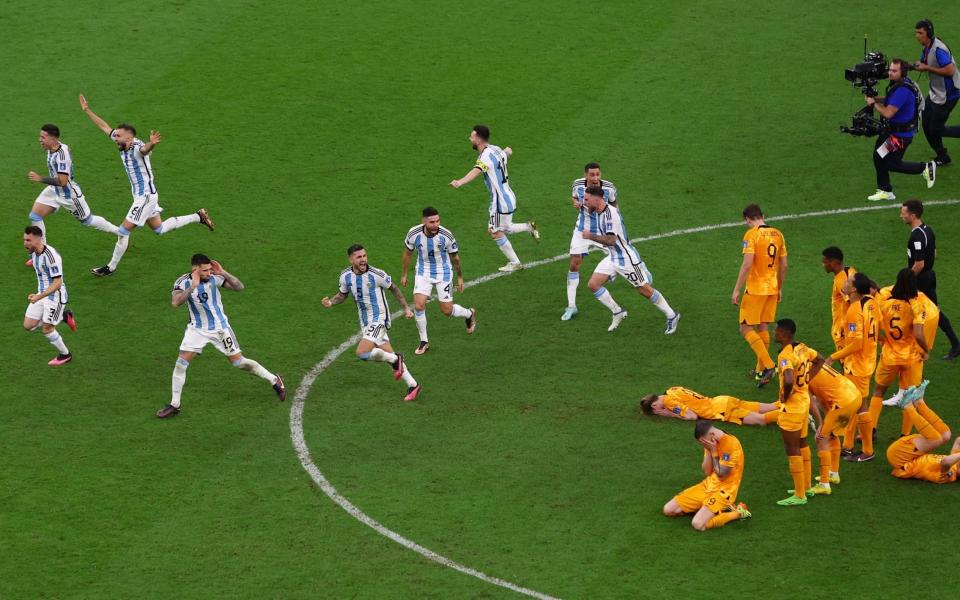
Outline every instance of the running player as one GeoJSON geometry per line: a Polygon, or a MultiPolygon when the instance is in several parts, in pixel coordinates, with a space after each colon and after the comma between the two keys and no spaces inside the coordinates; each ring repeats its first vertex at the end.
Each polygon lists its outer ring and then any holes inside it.
{"type": "Polygon", "coordinates": [[[739,305],[739,322],[740,332],[755,354],[757,361],[755,369],[751,372],[760,387],[765,386],[775,373],[775,367],[768,350],[770,340],[768,326],[775,319],[777,306],[782,299],[782,292],[787,270],[787,250],[783,234],[777,229],[766,225],[761,208],[755,204],[745,206],[742,215],[748,227],[742,241],[743,260],[731,298],[733,305],[739,305]],[[744,295],[741,301],[740,294],[745,287],[744,295]]]}
{"type": "Polygon", "coordinates": [[[516,197],[510,186],[507,163],[512,151],[511,147],[502,148],[489,144],[490,131],[488,127],[483,125],[475,125],[469,137],[472,147],[480,153],[474,166],[464,177],[449,182],[452,187],[459,188],[475,179],[482,174],[490,195],[488,231],[509,262],[498,269],[503,272],[512,272],[522,269],[522,265],[506,235],[528,231],[537,242],[541,238],[535,221],[519,224],[513,224],[513,215],[517,207],[516,197]]]}
{"type": "Polygon", "coordinates": [[[957,481],[960,461],[960,437],[955,441],[948,455],[929,454],[936,448],[949,441],[951,434],[949,429],[935,412],[927,406],[922,397],[928,382],[924,381],[921,386],[906,389],[899,403],[920,433],[901,437],[888,447],[887,458],[893,469],[891,474],[896,477],[905,479],[912,478],[943,484],[957,481]]]}
{"type": "Polygon", "coordinates": [[[47,167],[49,176],[44,177],[33,171],[28,172],[28,177],[31,181],[43,184],[45,188],[36,199],[29,215],[32,224],[40,229],[44,238],[46,232],[44,218],[63,207],[85,226],[116,235],[119,229],[102,217],[92,214],[79,185],[73,180],[74,168],[71,151],[67,145],[60,142],[60,130],[55,124],[45,124],[40,128],[39,143],[47,153],[47,167]]]}
{"type": "Polygon", "coordinates": [[[171,402],[156,412],[158,419],[176,416],[181,410],[181,394],[185,382],[187,369],[192,361],[209,343],[229,359],[233,366],[249,372],[269,382],[280,400],[285,400],[286,392],[282,377],[269,371],[256,361],[243,356],[239,344],[225,313],[219,288],[223,287],[238,292],[243,290],[245,286],[239,279],[227,271],[216,261],[202,254],[194,254],[191,259],[191,272],[178,277],[173,287],[171,303],[175,308],[187,303],[190,316],[180,347],[180,351],[173,371],[171,402]]]}
{"type": "Polygon", "coordinates": [[[159,204],[157,189],[154,182],[154,175],[149,155],[162,140],[158,131],[151,131],[148,142],[145,143],[136,137],[136,129],[131,125],[123,123],[113,129],[101,118],[91,111],[84,96],[80,94],[79,98],[82,109],[96,126],[115,142],[119,150],[121,160],[130,182],[133,201],[130,209],[122,224],[117,231],[118,237],[112,257],[108,264],[91,270],[94,275],[104,277],[114,273],[129,244],[129,236],[132,229],[148,224],[158,236],[192,223],[201,223],[213,232],[214,225],[206,210],[202,208],[189,215],[173,217],[163,220],[160,215],[163,209],[159,204]]]}
{"type": "Polygon", "coordinates": [[[849,301],[844,288],[846,281],[856,273],[856,268],[844,265],[844,256],[842,250],[835,246],[825,248],[822,252],[822,263],[825,271],[833,276],[833,283],[831,293],[831,314],[832,318],[831,333],[836,350],[840,350],[844,343],[844,334],[846,327],[846,318],[849,301]]]}
{"type": "Polygon", "coordinates": [[[359,322],[362,336],[356,348],[356,355],[363,361],[387,362],[394,370],[394,378],[398,380],[402,378],[408,387],[403,400],[412,401],[416,399],[422,388],[406,367],[402,354],[393,352],[388,335],[391,324],[390,311],[384,291],[390,290],[402,306],[406,318],[413,318],[414,314],[410,309],[402,292],[387,273],[368,265],[366,250],[358,243],[346,249],[351,265],[340,273],[338,293],[332,297],[323,297],[321,303],[326,309],[341,303],[351,294],[357,305],[359,322]]]}
{"type": "Polygon", "coordinates": [[[775,331],[775,341],[783,346],[778,356],[780,383],[779,399],[781,406],[777,422],[780,427],[787,456],[789,469],[794,485],[791,496],[778,502],[782,507],[807,504],[806,492],[811,486],[811,455],[807,440],[808,416],[810,409],[810,399],[808,387],[808,378],[811,362],[816,354],[804,345],[796,342],[795,337],[797,329],[794,321],[790,319],[779,319],[775,331]]]}
{"type": "Polygon", "coordinates": [[[457,278],[456,286],[459,292],[463,292],[464,284],[459,256],[459,247],[451,231],[441,226],[439,213],[434,207],[425,207],[422,212],[422,223],[411,228],[405,236],[401,275],[401,287],[407,287],[409,266],[414,250],[418,254],[414,285],[415,320],[421,341],[414,354],[421,355],[429,350],[425,307],[435,286],[441,311],[445,316],[465,319],[467,334],[473,333],[476,326],[476,312],[474,308],[467,309],[453,302],[452,289],[452,276],[455,271],[457,278]]]}
{"type": "Polygon", "coordinates": [[[708,420],[697,420],[693,436],[704,449],[702,468],[706,478],[699,483],[684,490],[671,499],[662,509],[666,516],[674,517],[693,513],[692,526],[699,531],[720,527],[734,520],[752,517],[745,503],[735,504],[744,469],[744,453],[738,438],[717,428],[708,420]]]}
{"type": "Polygon", "coordinates": [[[668,389],[663,395],[651,394],[641,400],[640,407],[644,414],[687,420],[705,419],[722,421],[740,425],[766,425],[764,414],[778,409],[778,405],[743,400],[730,396],[722,395],[707,397],[687,388],[676,386],[668,389]]]}
{"type": "Polygon", "coordinates": [[[580,233],[585,240],[597,242],[605,248],[607,255],[596,267],[588,283],[589,288],[597,299],[612,312],[612,321],[607,331],[614,331],[627,316],[627,311],[619,306],[603,285],[618,275],[623,277],[666,316],[666,324],[665,335],[671,335],[676,331],[680,315],[671,308],[664,296],[651,286],[653,278],[635,247],[631,244],[621,215],[616,207],[606,201],[603,189],[599,186],[589,186],[585,191],[584,202],[591,212],[597,215],[598,233],[594,234],[585,229],[580,233]]]}
{"type": "Polygon", "coordinates": [[[589,210],[584,201],[586,188],[590,186],[600,186],[607,203],[617,207],[617,191],[615,186],[610,182],[601,178],[602,174],[599,164],[593,162],[587,164],[584,169],[585,177],[574,180],[572,187],[572,204],[579,214],[573,232],[569,251],[570,260],[567,284],[567,306],[561,318],[564,322],[570,320],[578,311],[576,304],[576,294],[579,283],[579,273],[583,258],[591,248],[602,248],[600,244],[584,239],[580,233],[586,229],[595,234],[599,233],[597,215],[589,210]]]}
{"type": "MultiPolygon", "coordinates": [[[[24,248],[29,252],[37,278],[37,292],[29,294],[27,298],[29,303],[24,316],[23,326],[26,331],[33,331],[39,327],[50,344],[56,348],[58,355],[47,363],[51,366],[59,366],[72,361],[72,356],[55,327],[64,316],[64,309],[68,300],[67,290],[63,277],[63,264],[60,256],[54,248],[45,243],[43,231],[39,226],[32,225],[25,227],[23,241],[24,248]]],[[[67,324],[71,329],[76,330],[76,325],[71,319],[67,324]]]]}

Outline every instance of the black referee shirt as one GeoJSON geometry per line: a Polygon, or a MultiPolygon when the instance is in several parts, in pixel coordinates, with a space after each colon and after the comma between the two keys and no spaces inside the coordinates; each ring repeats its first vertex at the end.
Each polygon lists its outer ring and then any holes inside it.
{"type": "Polygon", "coordinates": [[[913,229],[910,236],[907,249],[908,261],[908,266],[912,267],[916,261],[924,261],[924,266],[920,273],[924,273],[933,270],[935,257],[935,235],[933,230],[926,224],[921,224],[913,229]]]}

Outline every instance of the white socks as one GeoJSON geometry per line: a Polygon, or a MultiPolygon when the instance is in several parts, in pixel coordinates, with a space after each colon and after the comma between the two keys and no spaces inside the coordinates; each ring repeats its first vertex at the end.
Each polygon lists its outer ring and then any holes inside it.
{"type": "Polygon", "coordinates": [[[659,291],[655,290],[649,300],[669,319],[675,318],[675,313],[669,305],[667,301],[659,291]]]}
{"type": "Polygon", "coordinates": [[[568,272],[567,289],[568,307],[572,308],[576,308],[576,294],[579,282],[579,272],[574,272],[568,272]]]}
{"type": "Polygon", "coordinates": [[[621,312],[622,308],[618,305],[609,292],[604,287],[600,287],[594,294],[596,298],[614,314],[621,312]]]}
{"type": "Polygon", "coordinates": [[[65,355],[70,354],[62,338],[56,330],[49,332],[44,334],[44,335],[51,345],[55,347],[60,355],[65,355]]]}
{"type": "Polygon", "coordinates": [[[427,321],[425,311],[419,311],[415,310],[415,320],[416,326],[418,330],[419,336],[421,342],[428,342],[427,329],[427,321]]]}
{"type": "Polygon", "coordinates": [[[231,364],[236,367],[249,372],[263,379],[268,381],[272,384],[276,382],[276,376],[264,368],[261,364],[254,360],[244,357],[239,360],[231,364]]]}
{"type": "Polygon", "coordinates": [[[386,362],[392,365],[397,359],[397,354],[385,351],[379,348],[374,348],[369,353],[369,360],[379,362],[386,362]]]}
{"type": "Polygon", "coordinates": [[[453,318],[463,318],[465,319],[470,317],[472,313],[471,310],[465,308],[457,304],[454,304],[450,316],[453,318]]]}
{"type": "Polygon", "coordinates": [[[511,244],[506,236],[494,240],[495,242],[506,257],[509,262],[515,264],[519,264],[520,261],[511,244]]]}
{"type": "Polygon", "coordinates": [[[129,232],[121,227],[120,229],[111,260],[107,265],[111,271],[115,270],[127,249],[129,242],[129,232]]]}
{"type": "Polygon", "coordinates": [[[110,233],[114,235],[118,235],[118,227],[109,222],[101,216],[94,215],[89,218],[90,219],[82,224],[104,232],[110,233]]]}
{"type": "Polygon", "coordinates": [[[42,232],[42,240],[45,245],[46,243],[46,229],[44,220],[42,219],[36,221],[32,221],[32,224],[40,228],[42,232]]]}
{"type": "Polygon", "coordinates": [[[510,234],[524,232],[528,232],[532,231],[532,226],[528,223],[514,224],[510,223],[512,224],[506,229],[506,233],[510,234]]]}
{"type": "Polygon", "coordinates": [[[167,233],[189,224],[200,222],[200,216],[195,213],[189,215],[172,217],[163,221],[159,229],[155,229],[154,232],[160,235],[167,233]]]}
{"type": "Polygon", "coordinates": [[[185,381],[187,369],[190,363],[184,359],[178,357],[174,369],[172,377],[172,395],[170,404],[175,408],[179,408],[181,404],[181,394],[185,381]]]}

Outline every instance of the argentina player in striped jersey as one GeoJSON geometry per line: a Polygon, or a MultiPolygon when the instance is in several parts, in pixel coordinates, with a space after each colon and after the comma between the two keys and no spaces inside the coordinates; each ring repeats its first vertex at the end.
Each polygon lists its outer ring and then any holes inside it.
{"type": "Polygon", "coordinates": [[[285,400],[286,390],[281,376],[269,371],[256,361],[243,356],[238,341],[225,313],[220,292],[221,287],[238,292],[243,290],[245,286],[237,277],[227,271],[216,261],[202,254],[194,254],[191,259],[191,272],[180,276],[173,285],[171,304],[175,308],[184,304],[188,306],[189,320],[181,343],[172,378],[172,394],[170,403],[156,412],[158,419],[176,416],[181,411],[181,396],[186,377],[186,372],[193,359],[208,345],[212,345],[229,359],[233,366],[251,373],[270,383],[279,400],[285,400]]]}
{"type": "Polygon", "coordinates": [[[576,294],[579,283],[579,272],[583,258],[591,248],[602,248],[601,244],[585,239],[580,233],[586,229],[595,234],[599,233],[598,226],[598,218],[584,203],[585,191],[588,186],[600,186],[603,191],[604,199],[613,206],[617,206],[617,189],[611,182],[603,179],[599,163],[591,162],[586,165],[584,169],[585,177],[574,180],[572,187],[572,207],[578,210],[578,215],[573,232],[569,251],[570,261],[567,283],[567,294],[568,304],[561,318],[564,321],[570,320],[578,311],[576,303],[576,294]]]}
{"type": "Polygon", "coordinates": [[[607,255],[597,266],[589,281],[588,285],[596,298],[614,314],[608,331],[615,330],[627,315],[627,311],[618,305],[604,286],[605,282],[612,280],[618,275],[622,276],[642,295],[650,300],[667,317],[665,334],[670,335],[676,331],[680,315],[672,309],[663,295],[652,287],[652,275],[645,265],[636,249],[629,241],[623,220],[618,209],[605,200],[603,189],[599,186],[588,186],[585,191],[585,205],[598,216],[598,228],[600,233],[595,234],[586,229],[580,234],[586,239],[597,242],[605,247],[607,255]]]}
{"type": "Polygon", "coordinates": [[[42,126],[39,136],[39,143],[47,154],[47,167],[49,175],[45,177],[33,171],[28,172],[28,177],[31,181],[43,184],[45,187],[36,199],[29,215],[32,224],[40,229],[44,237],[46,232],[44,218],[63,207],[85,226],[116,235],[118,231],[117,227],[102,217],[92,214],[80,187],[74,179],[74,166],[71,152],[68,146],[60,141],[60,130],[56,125],[47,123],[42,126]]]}
{"type": "Polygon", "coordinates": [[[205,208],[200,208],[193,214],[162,219],[160,214],[163,210],[159,203],[150,156],[155,147],[163,140],[158,131],[152,131],[146,143],[136,137],[136,129],[131,125],[123,123],[112,129],[105,121],[90,110],[88,103],[84,96],[79,96],[81,108],[98,128],[110,137],[117,145],[122,164],[130,182],[133,201],[123,222],[117,231],[118,237],[111,259],[106,266],[90,269],[94,275],[102,277],[113,275],[129,244],[129,236],[132,230],[147,224],[158,235],[165,234],[192,223],[201,223],[213,232],[214,225],[205,208]]]}
{"type": "Polygon", "coordinates": [[[388,336],[391,320],[390,311],[384,291],[389,289],[403,307],[405,317],[409,319],[414,316],[401,291],[388,274],[369,265],[366,250],[358,243],[346,249],[351,266],[340,273],[338,293],[332,297],[323,297],[321,303],[326,309],[342,303],[349,295],[353,296],[357,306],[361,337],[356,349],[356,355],[363,361],[387,362],[392,368],[395,380],[403,379],[407,386],[404,401],[412,401],[416,399],[422,388],[406,367],[402,354],[394,352],[388,336]]]}
{"type": "Polygon", "coordinates": [[[488,230],[491,236],[508,260],[507,264],[498,269],[503,272],[510,272],[522,269],[522,265],[506,235],[528,231],[537,242],[541,238],[535,221],[519,224],[513,224],[513,215],[517,207],[516,197],[510,186],[507,165],[508,157],[512,155],[511,147],[502,148],[489,144],[490,129],[483,125],[475,125],[469,137],[473,149],[481,152],[474,166],[464,177],[451,181],[450,185],[455,188],[459,188],[475,179],[482,174],[490,195],[488,230]]]}
{"type": "Polygon", "coordinates": [[[76,331],[76,323],[65,309],[68,299],[67,287],[64,282],[62,260],[58,252],[51,246],[45,243],[42,230],[38,226],[32,225],[25,228],[23,239],[24,248],[29,252],[37,278],[37,291],[28,295],[29,303],[24,316],[23,327],[28,331],[33,331],[40,327],[45,337],[57,349],[58,355],[47,363],[51,366],[59,366],[71,362],[72,356],[55,327],[65,317],[70,328],[76,331]]]}
{"type": "Polygon", "coordinates": [[[439,212],[434,207],[425,207],[422,212],[422,224],[410,228],[404,240],[405,247],[402,259],[401,287],[407,287],[409,266],[413,252],[417,253],[414,292],[415,319],[420,338],[419,346],[414,352],[419,355],[424,354],[429,348],[425,307],[435,286],[441,312],[446,316],[465,319],[467,333],[472,334],[476,326],[476,312],[474,308],[467,309],[453,302],[452,289],[454,271],[457,277],[456,285],[459,292],[463,292],[464,285],[459,256],[459,247],[451,231],[441,226],[439,212]]]}

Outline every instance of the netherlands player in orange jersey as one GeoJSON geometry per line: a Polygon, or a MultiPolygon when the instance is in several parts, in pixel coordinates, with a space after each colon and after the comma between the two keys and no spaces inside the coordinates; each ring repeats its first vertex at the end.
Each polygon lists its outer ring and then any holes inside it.
{"type": "Polygon", "coordinates": [[[836,351],[843,347],[846,321],[846,316],[849,300],[845,287],[846,282],[857,272],[853,267],[844,265],[844,256],[842,250],[835,246],[825,248],[822,252],[822,263],[825,271],[833,276],[833,283],[831,291],[831,336],[834,342],[836,351]]]}
{"type": "Polygon", "coordinates": [[[744,503],[736,503],[744,468],[744,455],[742,446],[737,438],[715,427],[711,421],[702,419],[697,421],[694,430],[694,437],[704,449],[702,468],[706,477],[699,483],[684,490],[671,499],[662,509],[666,516],[674,517],[693,513],[692,526],[699,531],[720,527],[734,520],[749,518],[751,514],[744,503]]]}
{"type": "Polygon", "coordinates": [[[838,359],[842,363],[844,375],[857,387],[861,400],[856,419],[851,420],[844,435],[843,452],[844,456],[854,455],[853,448],[858,427],[862,436],[872,436],[872,423],[869,416],[870,380],[876,368],[880,313],[879,305],[872,295],[872,281],[864,273],[856,273],[845,281],[845,293],[850,300],[845,320],[845,346],[829,356],[830,363],[838,359]]]}
{"type": "Polygon", "coordinates": [[[775,373],[775,366],[768,349],[770,338],[768,325],[775,320],[777,305],[782,299],[782,292],[787,270],[787,250],[783,234],[777,229],[766,225],[761,208],[754,203],[744,207],[743,217],[749,228],[743,237],[742,244],[743,259],[731,298],[733,304],[740,306],[738,319],[740,332],[756,356],[757,362],[753,372],[760,388],[766,385],[775,373]],[[740,299],[741,289],[745,294],[740,299]]]}
{"type": "Polygon", "coordinates": [[[790,497],[778,501],[778,505],[787,506],[802,505],[807,503],[806,492],[811,486],[811,454],[807,442],[808,415],[810,410],[810,399],[808,385],[813,360],[817,354],[804,345],[795,341],[796,323],[790,319],[780,319],[775,330],[775,341],[783,346],[778,356],[778,364],[780,372],[780,388],[779,399],[781,406],[777,421],[780,428],[788,461],[789,471],[794,484],[790,497]]]}
{"type": "MultiPolygon", "coordinates": [[[[940,309],[924,292],[918,291],[917,300],[922,309],[919,315],[915,317],[914,325],[920,324],[923,331],[924,337],[929,354],[933,350],[940,319],[940,309]]],[[[905,436],[911,433],[913,426],[907,414],[903,414],[901,425],[901,435],[905,436]]],[[[897,406],[904,391],[902,385],[896,395],[882,402],[882,406],[897,406]]],[[[921,362],[921,377],[924,364],[921,362]]]]}
{"type": "Polygon", "coordinates": [[[862,397],[855,384],[830,366],[822,355],[817,354],[812,363],[810,372],[809,390],[815,400],[811,405],[811,411],[816,418],[818,425],[815,438],[820,472],[818,484],[807,489],[807,495],[828,495],[832,493],[831,484],[840,484],[840,475],[839,471],[841,448],[839,437],[845,433],[851,421],[856,421],[857,412],[862,403],[862,397]],[[818,405],[823,411],[822,417],[818,405]]]}
{"type": "MultiPolygon", "coordinates": [[[[929,352],[926,342],[923,327],[925,319],[923,302],[919,301],[915,273],[906,267],[899,272],[893,288],[880,290],[877,297],[881,313],[880,328],[883,335],[883,344],[880,358],[874,377],[875,383],[869,411],[870,428],[876,430],[882,408],[883,396],[890,384],[898,380],[901,389],[919,385],[922,379],[922,364],[929,352]]],[[[853,462],[865,462],[874,458],[872,434],[867,436],[862,436],[862,452],[844,458],[853,462]]]]}
{"type": "Polygon", "coordinates": [[[655,394],[648,395],[641,400],[640,407],[644,414],[687,420],[705,419],[722,421],[740,425],[766,425],[764,414],[778,409],[777,405],[770,403],[764,403],[742,400],[733,396],[723,395],[708,397],[684,387],[674,386],[661,395],[655,394]]]}
{"type": "Polygon", "coordinates": [[[907,389],[898,403],[920,433],[901,437],[888,447],[887,458],[893,470],[891,474],[898,478],[909,479],[919,479],[941,484],[956,482],[960,468],[960,437],[954,442],[949,455],[930,454],[939,446],[949,441],[951,434],[949,429],[935,412],[927,406],[922,397],[929,382],[925,381],[919,386],[907,389]]]}

